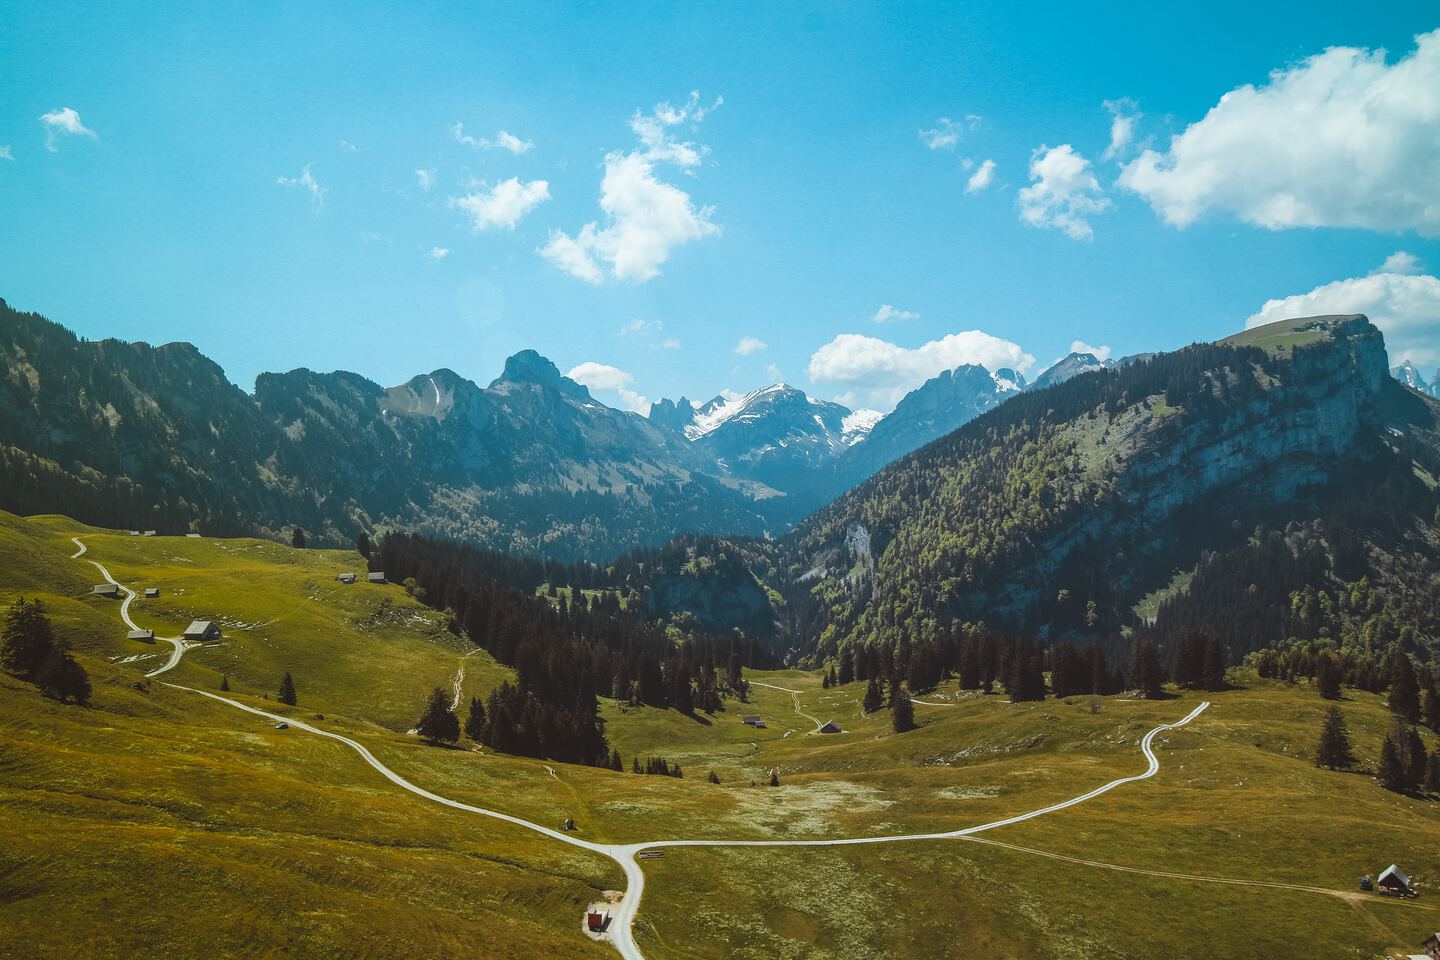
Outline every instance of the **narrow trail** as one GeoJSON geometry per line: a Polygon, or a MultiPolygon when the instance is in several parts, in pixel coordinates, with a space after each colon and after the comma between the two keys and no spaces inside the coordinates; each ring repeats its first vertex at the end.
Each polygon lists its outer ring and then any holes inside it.
{"type": "Polygon", "coordinates": [[[954,703],[938,702],[927,701],[913,698],[910,700],[913,704],[936,707],[954,707],[958,705],[954,703]]]}
{"type": "MultiPolygon", "coordinates": [[[[1359,891],[1338,890],[1310,885],[1191,874],[1135,867],[1081,858],[984,838],[965,835],[964,840],[1078,865],[1152,877],[1217,884],[1274,889],[1327,895],[1346,901],[1365,903],[1379,902],[1417,906],[1414,902],[1397,898],[1369,896],[1359,891]]],[[[1428,907],[1432,911],[1440,908],[1428,907]]]]}
{"type": "Polygon", "coordinates": [[[815,724],[817,730],[823,726],[823,722],[801,710],[800,696],[801,692],[793,689],[758,681],[750,681],[750,686],[759,686],[790,693],[794,704],[794,712],[815,724]]]}
{"type": "Polygon", "coordinates": [[[453,691],[453,696],[450,708],[452,712],[459,709],[462,696],[462,687],[465,675],[465,664],[469,657],[474,655],[481,648],[477,648],[461,656],[460,665],[458,671],[452,679],[453,691]]]}
{"type": "MultiPolygon", "coordinates": [[[[125,595],[120,608],[120,617],[130,630],[138,630],[143,629],[136,624],[129,612],[130,606],[137,596],[134,590],[116,580],[104,565],[94,560],[90,560],[107,582],[118,587],[125,595]]],[[[145,674],[145,678],[153,678],[174,668],[179,664],[189,644],[181,637],[156,637],[155,640],[166,642],[172,645],[171,655],[162,666],[145,674]]],[[[71,539],[80,547],[77,553],[72,556],[72,560],[81,557],[86,551],[86,547],[77,536],[71,539]]]]}
{"type": "MultiPolygon", "coordinates": [[[[1148,779],[1157,773],[1161,765],[1152,746],[1157,735],[1188,725],[1211,705],[1203,701],[1181,720],[1154,727],[1140,740],[1140,748],[1148,763],[1143,773],[1118,778],[1076,797],[1022,814],[971,827],[945,832],[811,840],[662,840],[624,844],[607,844],[588,841],[516,816],[450,799],[414,784],[379,761],[364,745],[349,737],[322,729],[297,719],[254,707],[219,694],[161,680],[163,686],[197,695],[269,721],[343,744],[387,780],[404,790],[439,805],[521,827],[567,845],[605,857],[618,865],[627,879],[624,895],[615,906],[607,936],[610,943],[625,960],[645,960],[633,938],[633,925],[644,893],[645,875],[637,857],[641,851],[667,847],[828,847],[930,840],[971,839],[974,835],[1060,811],[1094,798],[1123,785],[1148,779]]],[[[978,841],[1091,866],[1159,876],[1252,886],[1267,886],[1337,896],[1341,893],[1320,887],[1195,877],[1082,860],[987,840],[978,841]]],[[[132,629],[138,629],[128,613],[135,592],[114,580],[100,563],[91,561],[107,580],[127,593],[120,617],[132,629]]],[[[176,667],[187,648],[183,640],[167,638],[176,647],[168,663],[145,675],[153,678],[176,667]]],[[[792,693],[798,714],[818,723],[800,709],[799,691],[753,680],[753,684],[792,693]]],[[[84,544],[73,538],[80,548],[74,558],[85,554],[84,544]]],[[[561,779],[547,766],[551,775],[561,779]]]]}

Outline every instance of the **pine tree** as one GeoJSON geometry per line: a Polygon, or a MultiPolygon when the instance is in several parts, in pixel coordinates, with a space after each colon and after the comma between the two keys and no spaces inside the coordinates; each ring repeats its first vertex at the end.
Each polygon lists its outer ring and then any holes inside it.
{"type": "Polygon", "coordinates": [[[12,603],[0,636],[0,663],[7,672],[27,680],[33,679],[50,656],[55,646],[53,631],[42,600],[25,600],[22,596],[12,603]]]}
{"type": "Polygon", "coordinates": [[[223,692],[228,692],[230,688],[228,681],[228,675],[222,674],[219,690],[223,692]]]}
{"type": "Polygon", "coordinates": [[[778,776],[778,770],[772,769],[768,783],[769,786],[774,787],[780,786],[780,780],[778,776]]]}
{"type": "Polygon", "coordinates": [[[1219,691],[1225,688],[1227,652],[1224,642],[1218,635],[1212,633],[1206,635],[1203,652],[1202,686],[1209,691],[1219,691]]]}
{"type": "Polygon", "coordinates": [[[306,546],[306,539],[303,529],[297,525],[292,529],[291,547],[298,549],[304,549],[306,546]]]}
{"type": "Polygon", "coordinates": [[[892,684],[890,701],[892,713],[892,728],[895,733],[903,733],[915,729],[914,710],[912,701],[905,690],[897,684],[892,684]]]}
{"type": "Polygon", "coordinates": [[[441,742],[454,743],[460,738],[460,723],[450,708],[448,699],[443,689],[437,686],[430,695],[423,713],[417,724],[418,732],[429,741],[437,743],[441,742]]]}
{"type": "Polygon", "coordinates": [[[1440,696],[1433,683],[1424,688],[1421,699],[1421,712],[1424,724],[1433,731],[1440,732],[1440,696]]]}
{"type": "Polygon", "coordinates": [[[1157,650],[1153,641],[1146,639],[1140,639],[1132,642],[1129,672],[1129,683],[1132,688],[1140,692],[1143,697],[1156,700],[1161,694],[1162,676],[1157,650]]]}
{"type": "Polygon", "coordinates": [[[357,535],[356,542],[357,552],[368,561],[371,558],[372,550],[372,545],[368,534],[363,530],[357,535]]]}
{"type": "Polygon", "coordinates": [[[1440,793],[1440,746],[1435,751],[1431,753],[1427,761],[1425,772],[1424,785],[1425,791],[1429,793],[1440,793]]]}
{"type": "Polygon", "coordinates": [[[1393,738],[1388,736],[1382,746],[1378,777],[1381,784],[1387,789],[1398,792],[1404,790],[1406,775],[1400,756],[1400,752],[1393,738]]]}
{"type": "Polygon", "coordinates": [[[711,769],[708,775],[708,779],[709,783],[718,785],[721,781],[715,771],[711,769]]]}
{"type": "Polygon", "coordinates": [[[838,678],[839,684],[844,685],[851,683],[855,680],[854,659],[851,651],[848,649],[841,654],[840,667],[838,678]]]}
{"type": "Polygon", "coordinates": [[[885,704],[877,680],[872,677],[868,683],[862,705],[863,712],[868,714],[879,710],[885,704]]]}
{"type": "Polygon", "coordinates": [[[1333,769],[1345,769],[1353,765],[1354,760],[1347,728],[1341,711],[1336,707],[1328,707],[1323,716],[1321,733],[1316,758],[1316,765],[1333,769]]]}
{"type": "Polygon", "coordinates": [[[1407,726],[1404,736],[1403,758],[1405,766],[1406,786],[1411,789],[1419,789],[1424,781],[1427,756],[1423,741],[1414,726],[1407,726]]]}
{"type": "Polygon", "coordinates": [[[1390,662],[1391,684],[1387,702],[1392,712],[1408,721],[1413,722],[1418,719],[1419,707],[1419,692],[1418,681],[1409,657],[1402,651],[1396,650],[1390,662]]]}
{"type": "Polygon", "coordinates": [[[464,728],[465,735],[470,739],[477,742],[482,741],[485,728],[486,718],[485,711],[479,696],[472,696],[464,728]]]}
{"type": "Polygon", "coordinates": [[[1334,653],[1330,652],[1322,652],[1318,659],[1316,677],[1317,688],[1322,699],[1335,700],[1340,698],[1343,671],[1334,653]]]}
{"type": "Polygon", "coordinates": [[[279,689],[277,697],[280,703],[292,706],[296,705],[297,701],[296,688],[291,673],[287,671],[282,680],[279,689]]]}

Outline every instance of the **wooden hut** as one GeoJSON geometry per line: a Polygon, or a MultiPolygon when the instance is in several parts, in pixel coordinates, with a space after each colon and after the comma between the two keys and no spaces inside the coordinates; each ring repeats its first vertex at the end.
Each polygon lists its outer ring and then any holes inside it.
{"type": "Polygon", "coordinates": [[[600,932],[604,931],[609,922],[610,916],[608,910],[592,910],[587,912],[586,917],[587,928],[592,932],[600,932]]]}
{"type": "Polygon", "coordinates": [[[385,573],[383,572],[371,572],[367,574],[367,582],[374,584],[385,584],[387,581],[385,573]]]}
{"type": "Polygon", "coordinates": [[[1433,960],[1440,960],[1440,933],[1433,933],[1421,945],[1426,951],[1425,956],[1433,960]]]}
{"type": "Polygon", "coordinates": [[[1415,896],[1408,876],[1393,863],[1377,877],[1376,885],[1380,893],[1384,895],[1404,897],[1411,897],[1415,896]]]}
{"type": "Polygon", "coordinates": [[[154,630],[140,629],[128,631],[127,639],[143,642],[154,642],[154,630]]]}
{"type": "Polygon", "coordinates": [[[837,734],[843,732],[841,727],[835,720],[829,720],[818,728],[818,732],[824,734],[837,734]]]}
{"type": "Polygon", "coordinates": [[[92,593],[99,596],[112,597],[118,596],[120,591],[118,585],[111,583],[96,584],[92,588],[92,593]]]}
{"type": "Polygon", "coordinates": [[[218,625],[212,621],[204,620],[193,621],[183,634],[185,640],[195,642],[206,642],[217,640],[221,637],[221,631],[218,625]]]}
{"type": "Polygon", "coordinates": [[[150,588],[145,588],[144,593],[144,598],[157,598],[159,595],[159,589],[152,587],[150,588]]]}

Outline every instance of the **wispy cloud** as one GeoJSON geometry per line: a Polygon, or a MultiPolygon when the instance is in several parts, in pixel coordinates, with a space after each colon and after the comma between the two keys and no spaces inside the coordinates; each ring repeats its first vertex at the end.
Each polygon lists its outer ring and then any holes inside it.
{"type": "Polygon", "coordinates": [[[764,351],[768,348],[768,344],[764,341],[758,338],[751,336],[743,336],[732,351],[736,354],[742,356],[751,356],[764,351]]]}
{"type": "Polygon", "coordinates": [[[965,194],[974,194],[986,190],[993,182],[996,165],[992,159],[986,159],[977,167],[968,179],[965,190],[965,194]]]}
{"type": "Polygon", "coordinates": [[[500,130],[493,139],[487,138],[477,138],[464,133],[463,123],[456,122],[450,129],[457,142],[478,149],[502,149],[516,155],[521,155],[534,148],[535,144],[512,134],[504,130],[500,130]]]}
{"type": "Polygon", "coordinates": [[[69,107],[64,107],[44,114],[39,118],[46,131],[45,148],[51,152],[58,152],[57,138],[63,136],[83,136],[98,141],[98,136],[94,131],[83,124],[77,111],[69,107]]]}
{"type": "Polygon", "coordinates": [[[341,150],[347,153],[357,153],[361,151],[361,148],[355,144],[343,138],[338,141],[339,146],[341,150]]]}
{"type": "Polygon", "coordinates": [[[313,206],[318,210],[323,207],[324,197],[326,190],[315,178],[312,172],[313,162],[305,164],[299,177],[278,177],[276,183],[283,186],[301,188],[308,192],[313,206]]]}
{"type": "Polygon", "coordinates": [[[449,255],[450,249],[439,246],[434,246],[427,252],[427,257],[433,261],[438,261],[443,259],[449,255]]]}
{"type": "Polygon", "coordinates": [[[1103,107],[1111,114],[1110,142],[1102,156],[1106,160],[1118,160],[1130,152],[1134,143],[1136,127],[1142,116],[1135,101],[1129,98],[1104,101],[1103,107]]]}
{"type": "Polygon", "coordinates": [[[417,183],[420,189],[427,192],[431,189],[435,181],[436,171],[433,169],[417,169],[415,172],[417,179],[417,183]]]}
{"type": "Polygon", "coordinates": [[[919,139],[930,150],[953,151],[961,140],[963,133],[967,128],[971,130],[978,128],[983,119],[979,115],[969,114],[961,121],[956,121],[948,117],[939,117],[934,127],[917,130],[919,139]]]}
{"type": "Polygon", "coordinates": [[[646,396],[630,388],[635,378],[631,373],[617,367],[592,361],[587,361],[576,366],[566,373],[566,377],[595,391],[613,392],[618,396],[624,409],[643,414],[648,411],[649,402],[646,396]]]}
{"type": "Polygon", "coordinates": [[[872,317],[872,321],[878,324],[901,321],[920,319],[920,314],[907,310],[899,309],[888,303],[881,306],[872,317]]]}
{"type": "Polygon", "coordinates": [[[11,146],[7,144],[7,145],[0,146],[0,158],[9,161],[13,161],[14,159],[12,152],[11,146]]]}

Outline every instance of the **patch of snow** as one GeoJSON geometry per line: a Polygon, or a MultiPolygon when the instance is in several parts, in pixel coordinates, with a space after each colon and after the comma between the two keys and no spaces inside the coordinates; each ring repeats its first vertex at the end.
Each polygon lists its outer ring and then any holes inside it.
{"type": "Polygon", "coordinates": [[[842,420],[842,442],[847,446],[851,446],[868,436],[879,421],[886,415],[873,409],[859,409],[847,414],[842,420]]]}

